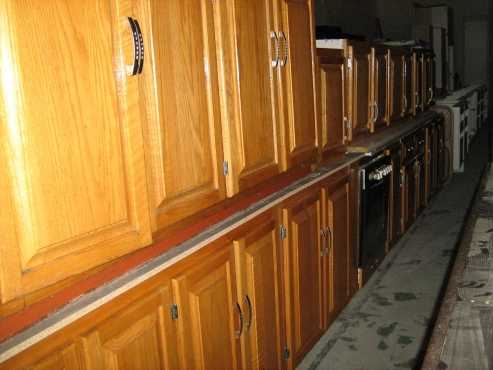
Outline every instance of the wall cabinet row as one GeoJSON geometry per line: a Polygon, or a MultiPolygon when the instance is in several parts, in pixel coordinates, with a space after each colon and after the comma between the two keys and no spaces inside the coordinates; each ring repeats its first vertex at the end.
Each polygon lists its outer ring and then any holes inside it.
{"type": "Polygon", "coordinates": [[[428,108],[433,99],[433,55],[429,52],[382,45],[375,46],[362,42],[342,40],[339,48],[329,49],[317,49],[319,67],[317,80],[320,115],[320,147],[323,158],[335,151],[343,151],[346,145],[361,135],[371,133],[396,121],[414,115],[428,108]]]}
{"type": "Polygon", "coordinates": [[[232,370],[293,369],[348,301],[354,292],[357,281],[352,221],[353,209],[352,189],[349,174],[345,171],[330,178],[323,183],[307,189],[287,200],[276,208],[262,214],[153,278],[128,292],[4,364],[0,365],[0,369],[137,369],[217,369],[232,370]]]}
{"type": "Polygon", "coordinates": [[[32,1],[27,4],[6,0],[0,6],[0,17],[5,28],[0,40],[3,57],[0,94],[0,114],[4,123],[0,128],[2,167],[0,178],[0,230],[4,238],[0,248],[0,301],[5,302],[112,260],[151,243],[152,234],[290,168],[313,162],[317,154],[317,141],[314,82],[313,11],[312,0],[212,1],[194,0],[124,0],[75,2],[64,0],[38,6],[32,1]]]}

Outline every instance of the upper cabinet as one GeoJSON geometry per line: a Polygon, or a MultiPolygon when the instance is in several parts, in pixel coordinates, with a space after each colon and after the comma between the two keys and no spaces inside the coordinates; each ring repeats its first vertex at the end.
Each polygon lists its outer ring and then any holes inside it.
{"type": "Polygon", "coordinates": [[[372,102],[370,111],[371,113],[371,122],[370,129],[373,133],[378,127],[386,125],[388,122],[387,109],[388,89],[389,61],[390,56],[387,48],[381,47],[374,47],[372,50],[371,93],[371,100],[372,102]]]}
{"type": "Polygon", "coordinates": [[[319,80],[318,82],[320,87],[319,91],[320,127],[320,149],[324,158],[328,156],[333,150],[343,149],[348,140],[349,131],[347,114],[346,93],[346,76],[345,59],[342,54],[341,50],[325,49],[317,49],[320,66],[319,80]]]}
{"type": "Polygon", "coordinates": [[[368,133],[371,123],[371,116],[370,114],[372,101],[371,84],[372,56],[371,48],[367,44],[361,43],[356,43],[349,45],[346,49],[346,55],[348,66],[348,89],[347,93],[348,99],[347,103],[349,106],[349,117],[351,129],[349,137],[350,140],[361,134],[368,133]]]}
{"type": "Polygon", "coordinates": [[[132,251],[150,242],[151,238],[141,120],[139,86],[141,59],[133,57],[134,0],[116,0],[104,2],[91,0],[79,1],[62,0],[47,2],[5,0],[0,4],[2,69],[0,73],[0,129],[2,166],[0,170],[0,230],[2,237],[0,248],[0,276],[2,301],[30,292],[132,251]]]}
{"type": "Polygon", "coordinates": [[[142,23],[148,63],[145,67],[142,84],[146,98],[141,100],[146,114],[146,158],[148,166],[151,207],[155,228],[162,228],[220,201],[225,197],[225,177],[223,173],[223,158],[218,74],[217,69],[217,50],[214,25],[214,11],[212,2],[193,0],[142,1],[142,23]]]}
{"type": "Polygon", "coordinates": [[[425,108],[430,106],[433,100],[434,96],[434,61],[432,53],[428,52],[423,56],[423,100],[425,108]]]}
{"type": "Polygon", "coordinates": [[[414,92],[413,96],[413,100],[414,114],[422,111],[423,109],[423,54],[420,52],[414,52],[413,55],[413,92],[414,92]]]}
{"type": "Polygon", "coordinates": [[[235,194],[281,172],[280,147],[280,133],[281,121],[279,109],[279,77],[277,71],[279,67],[278,47],[279,39],[274,14],[274,2],[270,0],[251,1],[247,0],[214,2],[214,21],[216,29],[216,43],[220,54],[219,63],[221,94],[221,100],[223,111],[223,127],[225,163],[228,168],[227,185],[228,195],[235,194]]]}
{"type": "Polygon", "coordinates": [[[406,109],[405,82],[405,67],[406,69],[404,53],[401,49],[390,49],[390,65],[389,96],[388,115],[387,119],[389,123],[397,120],[406,115],[406,109]]]}
{"type": "Polygon", "coordinates": [[[413,79],[413,53],[406,52],[404,56],[404,87],[403,116],[414,115],[414,110],[415,108],[413,104],[414,99],[413,88],[414,90],[413,79]]]}
{"type": "Polygon", "coordinates": [[[283,165],[285,169],[307,162],[311,162],[315,160],[317,153],[317,148],[315,100],[315,54],[314,13],[312,0],[280,0],[280,17],[282,21],[280,25],[279,40],[280,51],[279,56],[279,68],[282,78],[283,103],[285,123],[282,133],[283,155],[283,165]]]}

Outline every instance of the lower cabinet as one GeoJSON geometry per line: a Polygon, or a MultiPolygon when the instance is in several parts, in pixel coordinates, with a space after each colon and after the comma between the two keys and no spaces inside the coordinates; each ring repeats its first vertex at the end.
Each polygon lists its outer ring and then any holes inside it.
{"type": "Polygon", "coordinates": [[[403,166],[401,169],[402,183],[402,194],[401,198],[402,204],[402,227],[403,233],[411,226],[415,219],[416,215],[416,201],[417,189],[416,166],[416,161],[411,161],[403,166]]]}
{"type": "Polygon", "coordinates": [[[157,369],[162,370],[291,370],[296,366],[347,303],[355,290],[357,275],[353,248],[351,183],[349,170],[345,169],[261,214],[158,274],[6,362],[0,365],[0,370],[36,369],[105,370],[157,369]]]}

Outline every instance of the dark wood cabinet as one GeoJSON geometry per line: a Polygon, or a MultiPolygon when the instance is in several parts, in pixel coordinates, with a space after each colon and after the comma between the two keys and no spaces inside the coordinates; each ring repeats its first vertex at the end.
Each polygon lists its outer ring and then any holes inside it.
{"type": "Polygon", "coordinates": [[[422,92],[423,96],[422,100],[423,104],[423,109],[428,108],[432,103],[434,96],[434,61],[432,52],[428,51],[423,53],[422,62],[422,70],[423,88],[422,92]]]}
{"type": "Polygon", "coordinates": [[[388,245],[391,246],[397,241],[402,234],[402,229],[401,220],[402,216],[401,212],[402,206],[402,192],[401,190],[403,185],[401,181],[401,177],[400,173],[402,160],[401,157],[401,145],[399,144],[391,148],[390,149],[392,167],[389,203],[389,235],[388,239],[389,241],[388,245]]]}
{"type": "Polygon", "coordinates": [[[399,119],[406,115],[406,98],[405,94],[406,80],[405,71],[406,65],[405,54],[403,50],[398,48],[390,49],[390,59],[389,93],[387,115],[387,121],[390,123],[399,119]]]}
{"type": "Polygon", "coordinates": [[[325,158],[330,155],[333,151],[343,150],[351,134],[348,119],[346,99],[346,65],[344,56],[342,50],[324,49],[317,49],[320,68],[319,80],[318,82],[320,87],[319,92],[320,125],[319,142],[322,157],[325,158]]]}
{"type": "Polygon", "coordinates": [[[412,65],[413,95],[413,108],[414,114],[423,111],[423,65],[423,53],[415,51],[412,57],[413,61],[412,65]]]}
{"type": "Polygon", "coordinates": [[[387,112],[388,94],[389,58],[390,58],[388,49],[383,47],[374,47],[372,50],[371,88],[370,131],[373,132],[379,127],[389,124],[387,118],[388,116],[387,112]]]}
{"type": "Polygon", "coordinates": [[[348,66],[348,86],[349,88],[347,92],[349,108],[349,116],[351,131],[349,138],[351,140],[356,136],[369,132],[371,121],[371,86],[372,54],[371,49],[367,43],[354,43],[346,48],[346,55],[348,66]]]}

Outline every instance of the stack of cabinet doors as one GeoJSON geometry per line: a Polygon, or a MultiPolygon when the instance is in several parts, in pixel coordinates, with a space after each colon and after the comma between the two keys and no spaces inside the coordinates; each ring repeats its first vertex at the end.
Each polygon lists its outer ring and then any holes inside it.
{"type": "Polygon", "coordinates": [[[301,191],[276,206],[262,213],[155,276],[5,363],[0,364],[0,369],[32,369],[59,369],[162,369],[177,370],[219,369],[232,370],[293,369],[350,299],[356,288],[357,270],[352,245],[354,241],[352,182],[349,169],[344,169],[324,180],[301,191]]]}
{"type": "Polygon", "coordinates": [[[317,78],[320,113],[320,146],[323,157],[329,157],[333,152],[344,151],[347,145],[359,136],[373,132],[394,122],[416,114],[428,108],[433,98],[433,57],[431,53],[398,47],[382,45],[371,46],[369,43],[346,40],[340,40],[336,47],[329,49],[317,48],[318,63],[319,65],[317,78]]]}
{"type": "Polygon", "coordinates": [[[0,230],[3,238],[0,248],[0,302],[6,302],[108,262],[151,243],[152,235],[223,200],[289,169],[299,168],[316,160],[317,152],[314,76],[313,4],[311,0],[228,1],[166,0],[58,1],[39,4],[5,0],[0,6],[0,17],[5,29],[1,36],[2,57],[0,113],[4,124],[0,125],[2,166],[0,178],[0,230]]]}

